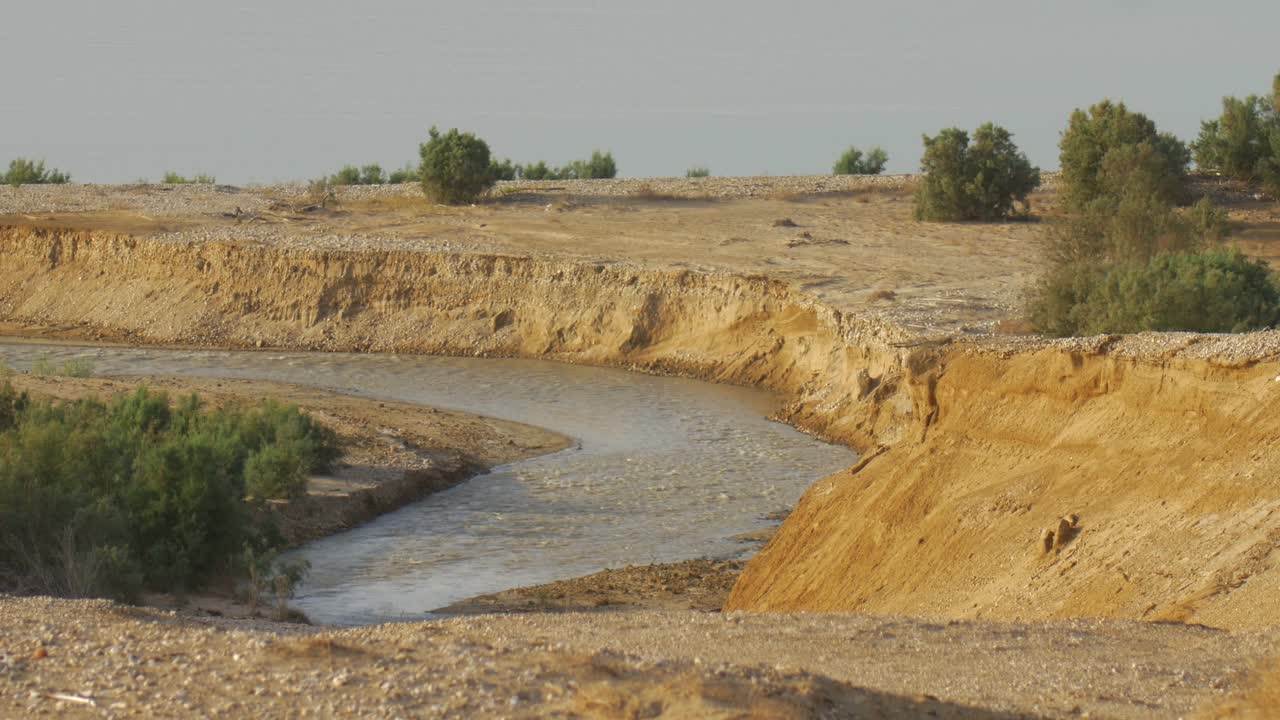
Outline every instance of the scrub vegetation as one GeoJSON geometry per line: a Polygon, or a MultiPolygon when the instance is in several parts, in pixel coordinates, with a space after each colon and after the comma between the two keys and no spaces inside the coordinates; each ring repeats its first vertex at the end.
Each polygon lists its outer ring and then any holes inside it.
{"type": "Polygon", "coordinates": [[[1002,127],[987,122],[976,130],[971,141],[968,133],[958,128],[944,129],[935,137],[924,136],[925,153],[921,161],[922,177],[915,193],[915,216],[917,220],[934,221],[1000,220],[1029,212],[1027,197],[1040,183],[1040,173],[1012,141],[1012,135],[1002,127]]]}
{"type": "Polygon", "coordinates": [[[855,147],[848,148],[841,156],[833,166],[833,175],[878,175],[882,173],[887,163],[888,157],[887,152],[878,146],[872,148],[865,154],[859,149],[855,147]]]}
{"type": "Polygon", "coordinates": [[[297,497],[305,492],[309,474],[327,469],[342,452],[336,434],[293,407],[270,401],[206,409],[196,394],[176,398],[144,389],[103,402],[96,399],[58,401],[35,399],[5,383],[0,390],[0,592],[135,598],[141,590],[182,591],[198,588],[217,578],[264,572],[261,562],[245,568],[244,558],[264,558],[282,544],[262,507],[268,499],[297,497]]]}
{"type": "MultiPolygon", "coordinates": [[[[1159,132],[1154,122],[1119,103],[1104,101],[1085,111],[1075,110],[1060,141],[1064,215],[1050,225],[1045,270],[1030,294],[1029,318],[1036,331],[1056,336],[1163,331],[1239,332],[1272,326],[1280,320],[1280,293],[1270,267],[1221,244],[1231,231],[1226,212],[1204,197],[1188,208],[1177,207],[1187,196],[1185,179],[1192,152],[1173,135],[1159,132]]],[[[1213,142],[1201,136],[1196,155],[1222,157],[1227,151],[1207,149],[1213,142]]],[[[1206,122],[1206,130],[1212,137],[1221,125],[1206,122]]]]}
{"type": "Polygon", "coordinates": [[[6,184],[16,187],[26,184],[64,184],[70,182],[71,175],[52,168],[46,169],[43,161],[34,161],[23,158],[18,158],[11,161],[7,171],[0,176],[0,183],[6,184]]]}
{"type": "Polygon", "coordinates": [[[188,178],[172,171],[168,171],[163,176],[162,183],[167,184],[215,184],[217,179],[213,176],[208,174],[200,173],[188,178]]]}

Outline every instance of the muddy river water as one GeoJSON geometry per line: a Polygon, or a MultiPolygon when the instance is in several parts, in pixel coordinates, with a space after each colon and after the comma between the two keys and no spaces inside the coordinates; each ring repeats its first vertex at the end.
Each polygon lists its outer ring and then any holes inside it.
{"type": "Polygon", "coordinates": [[[90,360],[96,374],[201,376],[274,380],[317,386],[373,398],[429,404],[529,423],[561,432],[577,441],[569,450],[501,467],[352,530],[310,544],[292,553],[312,565],[295,603],[316,622],[346,624],[421,619],[430,610],[473,595],[595,572],[603,568],[704,557],[740,557],[754,550],[732,536],[771,525],[768,515],[790,508],[810,482],[854,463],[851,450],[819,441],[766,418],[777,402],[764,392],[680,379],[539,361],[354,354],[200,351],[0,345],[0,352],[18,370],[45,354],[58,365],[70,357],[90,360]]]}

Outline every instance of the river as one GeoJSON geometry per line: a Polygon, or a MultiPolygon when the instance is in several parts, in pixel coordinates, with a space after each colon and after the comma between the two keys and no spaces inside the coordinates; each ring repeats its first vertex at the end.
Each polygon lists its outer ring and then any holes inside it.
{"type": "Polygon", "coordinates": [[[353,529],[306,545],[289,554],[312,565],[294,603],[316,622],[349,625],[424,618],[431,610],[474,595],[590,573],[608,567],[705,557],[740,558],[755,549],[732,539],[734,535],[769,526],[768,514],[790,509],[810,482],[854,463],[853,453],[767,419],[777,401],[766,392],[695,381],[542,361],[363,354],[136,349],[0,344],[0,353],[18,370],[45,354],[58,365],[70,357],[90,360],[97,375],[165,375],[263,379],[310,385],[372,398],[428,404],[533,424],[563,433],[577,440],[569,450],[504,466],[353,529]]]}

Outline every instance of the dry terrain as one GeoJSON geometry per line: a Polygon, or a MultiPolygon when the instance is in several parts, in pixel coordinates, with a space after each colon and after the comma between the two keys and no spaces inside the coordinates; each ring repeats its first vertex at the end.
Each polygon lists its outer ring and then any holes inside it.
{"type": "Polygon", "coordinates": [[[861,616],[616,612],[498,615],[337,631],[308,629],[244,631],[152,610],[128,609],[102,602],[7,599],[0,604],[0,717],[297,717],[838,718],[1180,717],[1221,701],[1242,685],[1246,672],[1275,647],[1275,637],[1169,624],[1086,621],[1020,624],[861,616]]]}
{"type": "MultiPolygon", "coordinates": [[[[436,704],[456,715],[741,716],[846,716],[865,701],[889,716],[919,715],[1179,717],[1244,688],[1243,673],[1276,651],[1280,478],[1280,331],[1220,336],[1169,334],[1053,341],[990,332],[1012,327],[1054,200],[1052,183],[1035,199],[1035,222],[925,225],[910,220],[909,177],[880,178],[728,178],[503,185],[487,202],[457,209],[426,205],[411,188],[351,188],[322,205],[302,187],[130,187],[0,188],[0,320],[11,333],[134,343],[538,357],[770,388],[788,401],[779,418],[862,451],[858,466],[816,482],[766,547],[746,566],[726,602],[729,610],[846,613],[855,615],[563,612],[629,595],[667,608],[698,585],[672,583],[676,571],[634,569],[477,600],[473,608],[513,609],[523,603],[559,610],[344,632],[263,661],[263,648],[294,640],[212,631],[94,605],[91,624],[49,620],[41,636],[79,645],[67,667],[29,660],[30,644],[6,650],[22,708],[51,708],[50,692],[87,693],[94,677],[118,679],[127,708],[150,697],[120,658],[88,649],[112,633],[181,644],[197,637],[250,660],[226,666],[207,651],[197,661],[222,673],[217,683],[194,682],[185,699],[199,709],[246,698],[209,687],[269,687],[253,714],[287,713],[291,688],[306,690],[309,710],[326,713],[324,683],[392,716],[397,710],[371,675],[343,676],[373,667],[421,713],[436,704]]],[[[1280,258],[1280,212],[1273,201],[1226,183],[1200,179],[1200,188],[1226,202],[1239,226],[1232,241],[1261,258],[1280,258]]],[[[41,612],[70,618],[70,606],[11,600],[0,603],[6,627],[26,634],[41,612]]],[[[156,708],[182,707],[166,687],[152,692],[156,708]]]]}

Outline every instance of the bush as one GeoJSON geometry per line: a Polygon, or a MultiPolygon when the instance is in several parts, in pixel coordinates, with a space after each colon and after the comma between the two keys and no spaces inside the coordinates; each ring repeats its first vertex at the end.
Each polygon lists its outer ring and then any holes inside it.
{"type": "Polygon", "coordinates": [[[246,546],[262,552],[279,544],[246,499],[252,472],[254,488],[275,487],[291,492],[298,474],[322,470],[341,452],[335,436],[293,407],[266,402],[250,407],[231,406],[205,413],[197,396],[186,396],[173,405],[167,396],[142,389],[110,401],[34,401],[7,385],[0,389],[0,591],[128,597],[143,587],[163,591],[196,587],[218,574],[232,571],[246,546]]]}
{"type": "Polygon", "coordinates": [[[389,174],[387,182],[391,184],[400,184],[410,182],[420,182],[420,175],[418,169],[407,163],[406,167],[393,171],[389,174]]]}
{"type": "Polygon", "coordinates": [[[1060,266],[1041,281],[1031,308],[1032,325],[1040,332],[1057,336],[1180,330],[1204,332],[1239,332],[1269,327],[1280,321],[1280,295],[1267,264],[1249,259],[1237,250],[1218,249],[1195,253],[1168,253],[1156,255],[1146,262],[1131,262],[1109,265],[1092,260],[1060,266]]]}
{"type": "Polygon", "coordinates": [[[16,187],[26,184],[64,184],[70,182],[70,175],[54,169],[46,169],[43,161],[33,161],[22,158],[18,158],[11,161],[8,170],[4,175],[0,175],[0,182],[16,187]]]}
{"type": "Polygon", "coordinates": [[[855,147],[849,147],[833,166],[833,175],[878,175],[882,173],[888,158],[887,154],[881,147],[873,147],[864,157],[862,151],[855,147]]]}
{"type": "MultiPolygon", "coordinates": [[[[617,176],[617,168],[612,153],[602,153],[596,149],[588,160],[582,161],[573,161],[568,168],[568,179],[610,179],[617,176]]],[[[563,169],[560,174],[565,174],[563,169]]]]}
{"type": "Polygon", "coordinates": [[[216,179],[214,176],[202,173],[196,175],[190,178],[187,178],[175,172],[169,171],[164,173],[162,184],[216,184],[216,179]]]}
{"type": "Polygon", "coordinates": [[[471,133],[461,133],[455,128],[442,135],[434,126],[430,131],[430,139],[420,146],[420,181],[427,197],[436,201],[449,204],[459,204],[472,202],[491,187],[495,182],[490,170],[490,153],[488,145],[471,133]]]}
{"type": "Polygon", "coordinates": [[[1248,182],[1262,181],[1280,193],[1280,75],[1276,75],[1272,97],[1249,96],[1243,100],[1226,96],[1222,101],[1223,112],[1217,119],[1203,122],[1199,136],[1192,146],[1197,167],[1217,171],[1227,176],[1248,182]]]}
{"type": "Polygon", "coordinates": [[[520,178],[527,180],[551,180],[559,178],[559,172],[550,166],[544,161],[539,161],[536,163],[519,166],[520,170],[520,178]]]}
{"type": "Polygon", "coordinates": [[[520,169],[518,165],[513,164],[510,159],[505,159],[500,162],[495,159],[490,161],[490,171],[491,175],[495,181],[512,181],[517,179],[520,169]]]}
{"type": "Polygon", "coordinates": [[[1205,198],[1184,212],[1179,212],[1163,200],[1158,189],[1163,177],[1164,160],[1151,145],[1144,143],[1118,148],[1108,153],[1097,176],[1098,194],[1082,207],[1054,222],[1049,231],[1049,260],[1056,265],[1087,260],[1113,263],[1135,261],[1144,262],[1160,252],[1187,252],[1197,250],[1206,242],[1221,240],[1229,231],[1225,213],[1205,198]]]}
{"type": "Polygon", "coordinates": [[[710,168],[703,166],[695,166],[690,168],[686,172],[686,178],[705,178],[711,175],[710,168]]]}
{"type": "Polygon", "coordinates": [[[978,128],[971,143],[967,133],[957,128],[945,129],[933,138],[924,136],[925,152],[921,162],[922,177],[915,194],[915,216],[918,220],[941,221],[974,220],[995,220],[1011,217],[1017,204],[1026,206],[1028,194],[1040,185],[1040,173],[1017,148],[1009,131],[988,122],[978,128]]]}
{"type": "Polygon", "coordinates": [[[1100,176],[1108,154],[1124,148],[1139,147],[1139,152],[1153,159],[1148,168],[1150,189],[1161,203],[1176,204],[1183,197],[1183,183],[1191,153],[1184,144],[1171,134],[1158,132],[1154,123],[1142,114],[1131,112],[1122,104],[1105,100],[1089,108],[1087,113],[1078,109],[1073,112],[1060,141],[1060,162],[1063,186],[1062,197],[1067,211],[1079,211],[1100,195],[1106,194],[1109,190],[1101,185],[1100,176]]]}
{"type": "Polygon", "coordinates": [[[328,179],[331,184],[335,186],[366,185],[380,185],[388,182],[388,177],[379,164],[373,163],[358,168],[352,165],[346,165],[328,179]]]}

